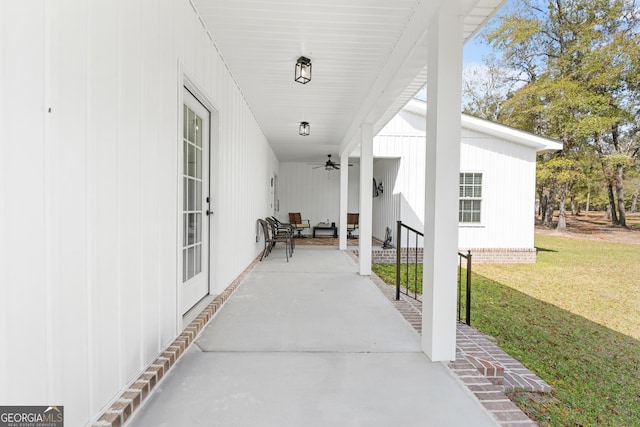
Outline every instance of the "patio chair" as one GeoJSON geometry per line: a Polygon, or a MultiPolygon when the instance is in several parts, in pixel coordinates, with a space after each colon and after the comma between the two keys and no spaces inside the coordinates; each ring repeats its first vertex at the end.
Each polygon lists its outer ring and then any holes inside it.
{"type": "Polygon", "coordinates": [[[284,235],[274,235],[269,224],[266,220],[258,219],[263,231],[265,245],[260,261],[261,261],[267,256],[268,256],[273,248],[277,242],[281,242],[285,243],[285,253],[287,261],[289,261],[290,243],[291,237],[284,235]]]}
{"type": "Polygon", "coordinates": [[[347,213],[347,233],[348,233],[347,237],[348,239],[352,239],[357,238],[352,234],[357,228],[358,230],[359,222],[359,213],[347,213]]]}
{"type": "Polygon", "coordinates": [[[289,213],[289,222],[291,225],[297,232],[296,238],[303,238],[307,237],[303,235],[302,232],[305,229],[310,229],[310,223],[308,219],[302,219],[301,213],[297,212],[298,213],[289,213]]]}
{"type": "Polygon", "coordinates": [[[291,256],[295,248],[294,238],[294,234],[295,230],[290,224],[283,223],[278,220],[274,217],[267,217],[266,220],[271,228],[272,235],[279,237],[285,237],[289,239],[290,251],[291,256]]]}

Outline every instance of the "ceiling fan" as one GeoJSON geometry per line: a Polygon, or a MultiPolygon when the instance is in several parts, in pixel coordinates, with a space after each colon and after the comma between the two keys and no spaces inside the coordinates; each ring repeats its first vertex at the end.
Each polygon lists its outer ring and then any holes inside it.
{"type": "MultiPolygon", "coordinates": [[[[340,170],[340,164],[336,163],[331,160],[331,154],[328,154],[328,160],[324,163],[326,164],[321,164],[314,167],[313,169],[321,168],[321,167],[328,171],[335,170],[340,170]]],[[[350,166],[354,166],[351,164],[347,165],[350,166]]]]}

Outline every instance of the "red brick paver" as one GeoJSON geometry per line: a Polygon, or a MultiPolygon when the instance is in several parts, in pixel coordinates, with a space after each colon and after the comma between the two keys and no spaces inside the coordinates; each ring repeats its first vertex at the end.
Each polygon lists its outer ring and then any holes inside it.
{"type": "Polygon", "coordinates": [[[240,284],[248,272],[252,270],[258,261],[258,257],[253,263],[204,309],[161,354],[129,387],[125,392],[112,403],[92,426],[97,427],[121,427],[125,422],[147,397],[153,389],[175,364],[185,351],[189,345],[193,343],[195,339],[218,310],[240,284]]]}
{"type": "MultiPolygon", "coordinates": [[[[508,355],[485,336],[470,326],[459,322],[457,326],[457,336],[456,361],[448,363],[448,367],[469,390],[479,399],[486,410],[491,414],[501,427],[533,427],[538,425],[532,420],[511,401],[503,393],[516,389],[523,389],[529,391],[550,392],[551,388],[548,384],[527,369],[519,362],[508,355]]],[[[387,285],[376,276],[372,275],[372,281],[416,330],[420,334],[422,329],[421,310],[421,302],[401,294],[401,301],[395,300],[395,288],[387,285]]]]}

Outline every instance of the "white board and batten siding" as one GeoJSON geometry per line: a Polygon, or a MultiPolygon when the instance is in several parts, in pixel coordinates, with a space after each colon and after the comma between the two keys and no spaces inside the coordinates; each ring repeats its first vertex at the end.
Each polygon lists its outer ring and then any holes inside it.
{"type": "MultiPolygon", "coordinates": [[[[417,230],[423,231],[425,195],[426,151],[425,136],[426,118],[421,116],[401,110],[374,138],[374,177],[378,182],[383,181],[384,194],[374,199],[373,224],[373,236],[383,240],[387,226],[392,229],[393,245],[397,244],[396,220],[400,220],[405,224],[417,230]]],[[[402,234],[403,245],[407,244],[406,235],[402,234]]],[[[419,246],[423,240],[418,240],[419,246]]],[[[412,239],[411,244],[416,244],[412,239]]]]}
{"type": "Polygon", "coordinates": [[[402,195],[394,190],[398,186],[401,179],[400,174],[400,159],[374,159],[373,172],[374,178],[378,184],[382,183],[384,191],[373,199],[373,227],[372,234],[374,238],[384,241],[387,226],[392,230],[393,243],[395,246],[396,226],[396,222],[400,218],[401,206],[403,202],[402,195]]]}
{"type": "Polygon", "coordinates": [[[481,172],[483,176],[482,219],[480,225],[459,225],[459,247],[464,248],[534,248],[534,232],[536,157],[535,149],[462,128],[461,172],[481,172]]]}
{"type": "Polygon", "coordinates": [[[280,166],[236,84],[188,0],[61,2],[38,1],[0,2],[1,84],[0,209],[0,341],[5,346],[0,353],[0,403],[12,405],[37,404],[63,404],[68,425],[84,425],[92,421],[157,355],[179,332],[178,293],[178,175],[182,73],[206,96],[219,131],[213,133],[211,180],[214,216],[212,223],[212,293],[219,293],[252,262],[263,244],[255,242],[255,219],[270,214],[269,181],[280,166]]]}
{"type": "MultiPolygon", "coordinates": [[[[534,213],[536,148],[482,133],[463,127],[461,135],[461,172],[479,172],[483,173],[482,222],[474,225],[459,224],[459,248],[533,248],[533,229],[534,213]]],[[[424,187],[426,145],[425,136],[426,122],[424,116],[403,109],[374,137],[374,176],[376,180],[383,179],[385,187],[384,197],[374,199],[374,236],[384,236],[385,227],[392,227],[396,243],[395,217],[417,230],[423,230],[425,194],[424,187]],[[392,198],[389,186],[393,187],[392,198]]]]}
{"type": "MultiPolygon", "coordinates": [[[[303,219],[309,219],[311,226],[327,221],[339,223],[339,216],[340,170],[327,171],[322,167],[317,167],[313,163],[295,162],[281,162],[280,167],[280,174],[278,178],[278,195],[280,202],[280,209],[277,216],[283,221],[288,222],[288,212],[300,212],[303,219]]],[[[359,164],[355,163],[349,168],[348,203],[348,212],[359,212],[359,164]]]]}

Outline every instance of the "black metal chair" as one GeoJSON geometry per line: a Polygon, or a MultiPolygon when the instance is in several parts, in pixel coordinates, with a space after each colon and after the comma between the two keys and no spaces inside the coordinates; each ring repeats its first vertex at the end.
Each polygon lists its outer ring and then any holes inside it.
{"type": "Polygon", "coordinates": [[[285,252],[287,263],[289,260],[289,253],[291,249],[290,241],[293,239],[291,237],[283,234],[279,236],[273,233],[269,224],[266,220],[259,219],[263,232],[265,245],[260,261],[262,261],[265,257],[269,255],[271,251],[277,242],[281,242],[285,243],[285,252]]]}
{"type": "Polygon", "coordinates": [[[280,237],[285,236],[290,239],[290,252],[292,255],[295,248],[295,242],[294,237],[295,229],[289,224],[283,223],[278,220],[274,217],[269,217],[265,219],[269,224],[272,230],[272,234],[280,237]]]}

